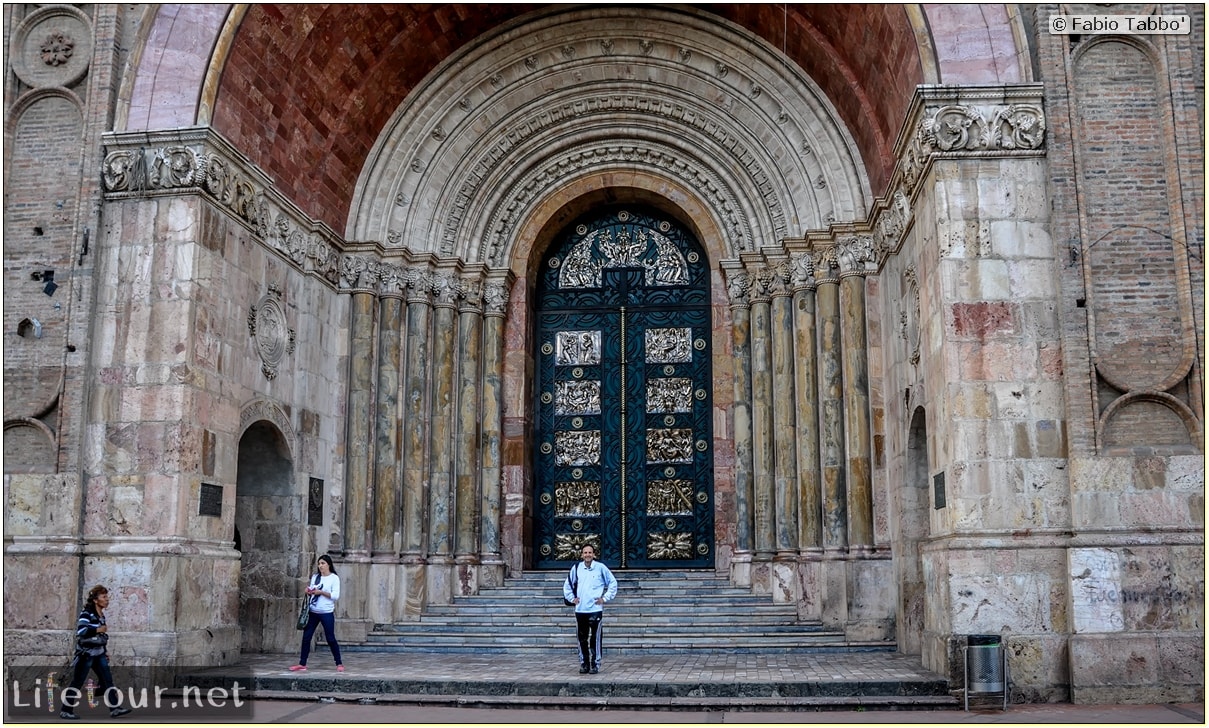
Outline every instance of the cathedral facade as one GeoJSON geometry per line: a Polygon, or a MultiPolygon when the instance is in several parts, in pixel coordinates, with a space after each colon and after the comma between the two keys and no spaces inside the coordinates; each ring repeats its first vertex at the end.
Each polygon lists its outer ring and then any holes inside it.
{"type": "Polygon", "coordinates": [[[116,659],[130,665],[232,664],[242,652],[294,650],[297,598],[318,554],[332,553],[348,588],[338,612],[352,642],[374,624],[422,620],[425,611],[532,569],[564,569],[589,542],[612,569],[709,569],[862,642],[889,642],[939,673],[957,676],[970,635],[999,635],[1008,654],[1015,700],[1149,703],[1204,699],[1204,15],[1196,5],[15,5],[5,5],[4,314],[5,657],[34,665],[67,654],[82,589],[103,582],[113,593],[116,659]],[[1189,33],[1063,32],[1055,17],[1180,16],[1189,33]]]}

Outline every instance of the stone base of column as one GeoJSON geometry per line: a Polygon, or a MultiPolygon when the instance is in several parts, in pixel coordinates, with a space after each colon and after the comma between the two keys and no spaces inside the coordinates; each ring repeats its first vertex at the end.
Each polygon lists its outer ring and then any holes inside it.
{"type": "Polygon", "coordinates": [[[897,599],[897,587],[892,560],[850,560],[845,563],[850,606],[845,627],[846,638],[852,641],[876,641],[893,639],[895,632],[895,607],[897,599]]]}
{"type": "Polygon", "coordinates": [[[479,567],[477,555],[462,554],[455,557],[455,566],[452,586],[454,596],[471,596],[478,593],[479,585],[479,567]]]}
{"type": "Polygon", "coordinates": [[[797,569],[795,587],[797,595],[797,605],[798,619],[805,621],[821,621],[823,613],[823,565],[821,561],[821,549],[817,557],[799,563],[797,569]]]}
{"type": "Polygon", "coordinates": [[[789,604],[797,602],[798,590],[797,563],[778,560],[771,562],[769,570],[770,582],[770,588],[774,603],[783,604],[789,604]]]}
{"type": "Polygon", "coordinates": [[[428,600],[427,565],[421,562],[405,562],[402,567],[403,579],[399,593],[402,600],[402,609],[398,612],[404,621],[418,621],[428,600]]]}
{"type": "Polygon", "coordinates": [[[819,617],[825,627],[835,630],[844,630],[848,620],[849,604],[848,581],[848,565],[845,561],[826,557],[819,565],[819,576],[817,584],[818,600],[821,606],[819,617]]]}
{"type": "Polygon", "coordinates": [[[752,553],[747,551],[736,551],[731,559],[730,568],[730,579],[733,584],[738,587],[751,587],[752,583],[751,567],[752,557],[752,553]]]}
{"type": "Polygon", "coordinates": [[[390,556],[375,556],[373,563],[369,564],[366,582],[358,590],[365,592],[367,601],[366,616],[375,623],[389,623],[394,621],[396,616],[396,595],[398,588],[398,580],[401,575],[397,557],[391,554],[390,556]]]}
{"type": "Polygon", "coordinates": [[[478,575],[479,587],[496,587],[503,586],[506,573],[506,565],[499,553],[481,554],[478,575]]]}
{"type": "Polygon", "coordinates": [[[771,595],[773,592],[772,581],[772,562],[768,560],[753,559],[750,565],[750,585],[753,594],[760,595],[771,595]]]}
{"type": "Polygon", "coordinates": [[[435,555],[429,557],[426,573],[427,584],[428,604],[445,605],[451,604],[454,593],[454,585],[456,581],[456,568],[453,558],[448,555],[435,555]]]}

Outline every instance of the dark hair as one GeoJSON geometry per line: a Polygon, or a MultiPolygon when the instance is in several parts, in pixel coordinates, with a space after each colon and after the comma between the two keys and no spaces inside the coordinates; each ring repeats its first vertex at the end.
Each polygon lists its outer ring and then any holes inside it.
{"type": "Polygon", "coordinates": [[[322,561],[327,563],[329,567],[330,573],[335,574],[337,573],[332,560],[329,555],[326,554],[319,556],[318,561],[322,561]]]}
{"type": "Polygon", "coordinates": [[[86,598],[86,606],[89,610],[94,611],[96,607],[95,603],[97,598],[100,596],[108,593],[108,589],[102,585],[96,585],[90,589],[86,598]]]}

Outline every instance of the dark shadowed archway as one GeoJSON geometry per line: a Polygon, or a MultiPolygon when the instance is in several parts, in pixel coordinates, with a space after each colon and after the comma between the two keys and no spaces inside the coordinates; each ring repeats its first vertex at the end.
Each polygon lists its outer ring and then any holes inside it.
{"type": "Polygon", "coordinates": [[[307,565],[311,562],[311,555],[303,554],[306,503],[303,490],[295,485],[293,464],[286,439],[274,424],[262,419],[250,425],[240,438],[237,475],[235,539],[241,552],[239,624],[242,630],[241,650],[245,652],[275,652],[294,648],[296,639],[293,617],[307,565]]]}

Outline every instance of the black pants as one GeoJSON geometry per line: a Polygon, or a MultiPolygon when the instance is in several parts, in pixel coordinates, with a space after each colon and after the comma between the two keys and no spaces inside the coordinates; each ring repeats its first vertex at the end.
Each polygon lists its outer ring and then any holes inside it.
{"type": "Polygon", "coordinates": [[[75,713],[80,704],[87,702],[87,693],[82,689],[90,671],[97,675],[103,701],[108,709],[113,709],[119,707],[121,703],[121,695],[110,693],[117,690],[114,683],[107,654],[95,656],[77,653],[72,666],[72,677],[68,687],[76,689],[79,698],[75,704],[68,705],[61,692],[61,711],[75,713]]]}
{"type": "Polygon", "coordinates": [[[583,613],[576,612],[577,626],[577,634],[581,664],[599,668],[601,659],[602,645],[602,633],[601,624],[603,611],[583,613]]]}

